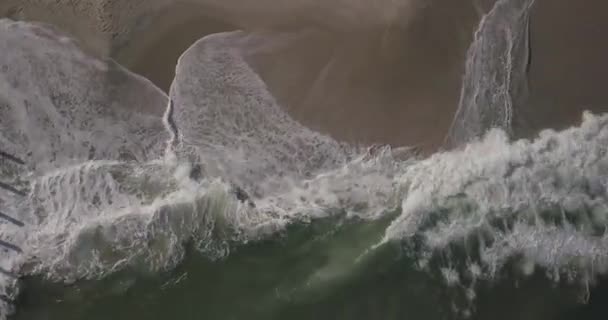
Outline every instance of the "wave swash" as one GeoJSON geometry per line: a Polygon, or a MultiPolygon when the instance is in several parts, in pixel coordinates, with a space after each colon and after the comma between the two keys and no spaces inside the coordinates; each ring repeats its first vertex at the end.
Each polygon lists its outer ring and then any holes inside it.
{"type": "Polygon", "coordinates": [[[19,277],[38,276],[60,283],[102,279],[125,269],[144,274],[175,269],[183,260],[190,244],[208,259],[226,259],[237,247],[284,233],[288,228],[338,216],[371,223],[388,217],[389,223],[362,248],[335,264],[311,272],[309,282],[323,272],[323,282],[346,275],[384,246],[397,243],[420,271],[441,273],[447,286],[462,287],[471,304],[475,299],[476,282],[495,279],[506,265],[515,261],[521,276],[531,275],[540,266],[552,281],[571,280],[585,288],[608,269],[608,116],[585,113],[580,126],[558,132],[547,129],[531,140],[510,140],[512,118],[524,102],[528,16],[533,0],[501,0],[483,17],[468,55],[460,105],[448,141],[454,148],[422,158],[411,148],[376,147],[365,151],[343,144],[303,127],[284,113],[247,58],[257,50],[299,36],[290,32],[257,34],[238,31],[207,36],[190,47],[179,60],[169,96],[112,61],[102,61],[85,55],[74,42],[48,26],[0,20],[0,143],[2,150],[25,160],[25,167],[2,162],[1,179],[28,190],[25,198],[0,189],[0,211],[10,213],[26,225],[22,228],[0,221],[0,239],[18,245],[22,252],[7,250],[0,252],[0,291],[4,299],[0,318],[6,317],[19,293],[19,277]]]}

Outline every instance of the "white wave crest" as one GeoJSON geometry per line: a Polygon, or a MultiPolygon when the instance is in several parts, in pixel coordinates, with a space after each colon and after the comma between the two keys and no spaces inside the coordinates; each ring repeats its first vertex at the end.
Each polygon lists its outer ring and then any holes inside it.
{"type": "MultiPolygon", "coordinates": [[[[386,230],[384,240],[423,244],[415,254],[422,266],[433,254],[474,241],[476,253],[468,257],[468,278],[491,278],[511,258],[524,256],[523,273],[538,265],[561,274],[573,265],[585,281],[606,270],[607,247],[608,117],[585,114],[581,126],[560,132],[544,131],[534,140],[510,141],[505,132],[497,129],[457,150],[438,153],[426,159],[417,159],[410,149],[372,148],[366,154],[301,126],[283,113],[248,59],[249,50],[260,50],[292,35],[283,33],[258,35],[239,32],[214,35],[198,41],[179,59],[165,126],[160,119],[168,98],[147,81],[125,71],[112,62],[92,59],[56,32],[30,24],[0,21],[0,50],[8,53],[0,58],[0,142],[5,151],[25,157],[29,165],[20,173],[29,180],[28,197],[20,200],[2,195],[3,203],[27,226],[19,230],[8,224],[0,224],[0,238],[21,245],[23,254],[0,252],[2,268],[21,274],[40,274],[59,282],[100,278],[125,268],[147,273],[172,268],[182,260],[188,242],[213,258],[226,256],[233,245],[261,239],[282,231],[290,224],[328,216],[338,211],[373,220],[399,208],[401,213],[386,230]]],[[[445,265],[441,270],[452,285],[467,278],[445,265]]],[[[10,294],[16,280],[0,273],[0,288],[10,294]]],[[[13,172],[3,167],[1,173],[13,172]]]]}

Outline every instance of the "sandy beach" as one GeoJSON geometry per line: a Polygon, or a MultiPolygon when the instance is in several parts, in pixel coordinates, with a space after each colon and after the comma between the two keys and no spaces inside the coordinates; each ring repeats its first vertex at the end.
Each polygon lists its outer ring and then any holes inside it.
{"type": "Polygon", "coordinates": [[[533,319],[537,320],[606,319],[608,290],[608,113],[608,90],[603,88],[608,69],[608,1],[601,0],[0,0],[0,18],[49,24],[54,27],[0,21],[0,129],[0,165],[0,320],[61,319],[182,319],[425,319],[533,319]],[[352,145],[417,146],[390,150],[381,146],[360,150],[352,145]],[[282,109],[301,124],[335,139],[309,131],[285,116],[282,109]],[[599,115],[582,117],[584,109],[599,115]]]}
{"type": "Polygon", "coordinates": [[[608,31],[608,22],[606,15],[608,3],[600,0],[576,1],[559,0],[551,1],[538,1],[531,20],[532,61],[529,75],[531,112],[529,125],[535,130],[548,127],[559,129],[579,122],[582,109],[599,113],[608,111],[608,91],[605,86],[605,78],[608,74],[608,64],[606,60],[608,53],[608,44],[605,40],[606,31],[608,31]]]}
{"type": "MultiPolygon", "coordinates": [[[[194,41],[208,34],[239,29],[263,32],[293,33],[297,30],[307,30],[305,35],[283,43],[275,51],[251,54],[251,61],[271,91],[294,118],[314,129],[330,134],[338,139],[356,143],[389,143],[395,145],[417,145],[432,151],[441,145],[457,107],[466,52],[482,11],[490,5],[489,1],[449,0],[385,2],[366,6],[361,2],[299,0],[287,5],[265,0],[254,7],[241,5],[236,1],[195,0],[178,2],[166,0],[142,1],[82,1],[75,5],[68,1],[9,1],[0,5],[0,15],[11,18],[47,22],[55,25],[78,38],[85,48],[101,56],[109,56],[133,71],[148,78],[162,89],[168,92],[177,59],[194,41]]],[[[602,18],[608,4],[599,0],[582,2],[538,0],[531,21],[531,62],[529,76],[531,109],[521,111],[525,133],[530,134],[547,127],[558,128],[577,123],[584,108],[600,113],[608,109],[608,93],[603,88],[603,75],[608,74],[608,64],[603,60],[608,54],[608,45],[603,39],[603,30],[608,30],[608,20],[602,18]]]]}

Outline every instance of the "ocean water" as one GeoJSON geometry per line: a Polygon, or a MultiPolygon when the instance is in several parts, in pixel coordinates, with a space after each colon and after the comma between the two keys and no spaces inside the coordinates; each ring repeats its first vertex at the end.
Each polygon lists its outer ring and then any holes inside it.
{"type": "Polygon", "coordinates": [[[98,60],[83,53],[75,42],[49,26],[0,20],[0,144],[2,151],[23,160],[22,165],[4,156],[0,167],[1,181],[10,187],[0,187],[0,211],[18,220],[0,222],[0,318],[19,319],[509,319],[603,319],[607,312],[601,302],[607,295],[602,279],[608,269],[608,115],[584,113],[580,125],[559,132],[548,129],[529,139],[515,139],[518,117],[527,106],[525,73],[529,62],[528,26],[533,0],[500,0],[483,16],[468,54],[460,104],[444,150],[422,157],[415,148],[354,147],[304,127],[285,114],[247,59],[249,55],[297,36],[289,32],[256,34],[238,31],[207,36],[194,44],[180,57],[169,95],[114,62],[98,60]]]}

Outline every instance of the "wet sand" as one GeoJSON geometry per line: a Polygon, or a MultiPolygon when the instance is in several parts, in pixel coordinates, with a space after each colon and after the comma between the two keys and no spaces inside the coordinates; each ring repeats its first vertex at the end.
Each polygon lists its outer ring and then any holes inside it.
{"type": "MultiPolygon", "coordinates": [[[[34,5],[25,7],[22,0],[5,0],[0,5],[0,16],[52,23],[72,34],[92,53],[112,57],[135,72],[145,76],[164,90],[168,90],[177,58],[193,42],[207,34],[244,28],[256,29],[270,27],[286,31],[306,26],[310,32],[271,54],[254,54],[251,59],[270,89],[292,116],[311,127],[350,142],[370,143],[375,142],[399,145],[421,145],[428,150],[434,150],[441,144],[449,126],[458,102],[465,54],[479,17],[471,0],[436,0],[404,19],[408,23],[396,24],[370,23],[365,27],[345,27],[355,19],[350,15],[343,20],[307,14],[307,9],[295,10],[283,15],[272,13],[273,17],[279,16],[290,19],[263,18],[264,13],[254,12],[250,18],[241,8],[237,13],[218,12],[207,7],[190,3],[166,5],[161,1],[149,0],[147,10],[135,18],[119,14],[124,7],[104,7],[104,2],[82,1],[80,8],[72,9],[68,3],[59,7],[34,5]]],[[[527,136],[545,128],[562,128],[579,122],[582,110],[608,112],[608,89],[604,89],[608,68],[608,44],[606,40],[608,1],[537,0],[531,21],[531,61],[529,75],[530,97],[527,109],[517,112],[527,136]]],[[[604,279],[592,293],[591,304],[563,315],[563,319],[578,317],[599,319],[605,315],[605,299],[608,294],[608,282],[604,279]]],[[[134,6],[147,0],[123,0],[134,6]]]]}
{"type": "MultiPolygon", "coordinates": [[[[389,143],[395,145],[421,145],[430,151],[441,144],[451,121],[458,99],[464,57],[478,16],[468,0],[452,1],[442,0],[416,10],[416,14],[405,23],[388,25],[346,28],[299,19],[288,25],[281,21],[271,28],[291,32],[296,29],[310,29],[309,35],[284,44],[272,53],[254,54],[251,58],[252,63],[268,85],[270,90],[293,117],[313,129],[327,133],[341,140],[357,143],[389,143]]],[[[147,41],[147,50],[137,54],[132,54],[134,45],[116,53],[119,60],[137,72],[146,75],[166,91],[173,76],[173,63],[192,41],[219,30],[231,30],[239,27],[202,16],[179,19],[163,16],[158,18],[162,23],[151,23],[163,29],[149,33],[167,35],[147,41]],[[181,20],[180,24],[170,24],[165,21],[181,20]],[[159,61],[160,54],[165,62],[159,61]]],[[[183,13],[176,9],[171,13],[183,17],[194,9],[182,6],[183,13]]],[[[247,21],[246,28],[259,29],[255,24],[247,21]]]]}
{"type": "MultiPolygon", "coordinates": [[[[290,32],[296,29],[310,30],[306,35],[283,44],[272,52],[251,54],[250,60],[272,92],[293,117],[310,127],[346,141],[358,143],[389,143],[395,145],[419,145],[430,152],[441,145],[457,106],[466,51],[479,18],[478,8],[488,8],[488,1],[460,0],[436,0],[424,3],[412,2],[398,8],[382,8],[380,4],[366,9],[359,0],[340,10],[340,0],[318,3],[313,0],[297,0],[291,5],[246,7],[238,6],[238,1],[193,0],[174,4],[163,0],[143,1],[84,1],[74,10],[66,0],[52,6],[26,5],[19,1],[8,0],[0,9],[0,15],[21,19],[54,23],[79,38],[85,47],[102,56],[110,56],[135,72],[148,78],[164,90],[168,90],[177,58],[192,43],[204,35],[243,28],[251,30],[272,29],[290,32]]],[[[608,20],[604,18],[608,3],[598,0],[573,3],[565,0],[537,0],[531,22],[532,59],[529,76],[531,109],[518,111],[527,136],[547,127],[559,128],[577,123],[582,110],[608,111],[608,90],[603,89],[603,77],[608,74],[608,44],[602,37],[608,29],[608,20]]]]}
{"type": "Polygon", "coordinates": [[[532,16],[531,29],[532,62],[529,77],[529,82],[531,95],[529,105],[533,107],[526,116],[533,131],[543,128],[563,128],[580,121],[582,109],[599,113],[608,111],[608,90],[605,79],[608,75],[608,42],[605,37],[608,30],[608,2],[600,0],[574,1],[562,0],[538,0],[532,16]]]}

